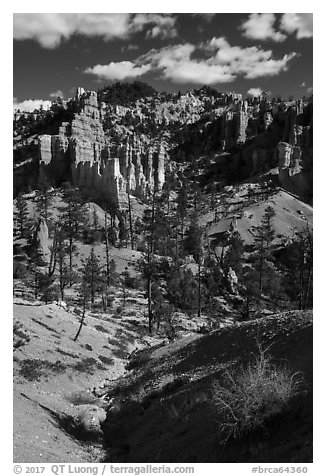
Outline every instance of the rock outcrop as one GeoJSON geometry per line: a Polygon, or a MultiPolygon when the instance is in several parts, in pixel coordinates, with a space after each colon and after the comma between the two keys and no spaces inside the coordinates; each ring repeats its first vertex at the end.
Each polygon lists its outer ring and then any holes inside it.
{"type": "Polygon", "coordinates": [[[58,135],[39,135],[39,153],[40,179],[47,175],[58,183],[71,178],[74,184],[95,198],[113,201],[119,204],[125,202],[128,193],[143,198],[155,189],[161,190],[165,180],[165,164],[168,158],[167,152],[161,143],[150,147],[142,142],[135,134],[128,134],[122,142],[118,144],[108,135],[104,131],[102,123],[104,114],[102,106],[98,104],[97,95],[95,91],[85,92],[82,88],[78,88],[74,102],[75,113],[71,123],[63,122],[60,127],[58,135]]]}
{"type": "Polygon", "coordinates": [[[168,143],[172,146],[170,151],[177,161],[187,161],[190,156],[196,156],[214,154],[220,162],[219,173],[224,177],[242,179],[272,170],[275,175],[278,166],[280,183],[285,187],[308,196],[312,197],[312,100],[286,102],[278,99],[270,102],[264,93],[260,97],[243,100],[241,95],[227,94],[215,98],[204,91],[179,96],[171,100],[164,95],[144,98],[123,106],[98,101],[97,93],[79,87],[73,100],[65,104],[66,114],[56,116],[56,127],[39,136],[36,153],[31,142],[16,150],[15,189],[35,187],[37,175],[40,183],[48,178],[55,186],[65,181],[71,181],[94,199],[114,201],[118,204],[127,203],[128,193],[142,199],[154,190],[161,190],[165,181],[166,167],[169,162],[168,143]],[[174,124],[177,129],[178,145],[173,144],[174,124]]]}
{"type": "Polygon", "coordinates": [[[278,142],[279,168],[279,181],[284,188],[291,190],[302,195],[310,195],[312,188],[312,176],[309,169],[305,171],[304,163],[302,158],[303,152],[299,146],[295,146],[285,142],[278,142]]]}
{"type": "Polygon", "coordinates": [[[246,101],[240,100],[224,109],[217,119],[217,143],[221,152],[229,152],[233,158],[232,163],[239,177],[246,177],[278,167],[280,185],[298,194],[303,198],[311,199],[312,191],[312,102],[297,101],[289,103],[281,102],[277,104],[272,104],[265,100],[255,102],[248,105],[246,101]]]}

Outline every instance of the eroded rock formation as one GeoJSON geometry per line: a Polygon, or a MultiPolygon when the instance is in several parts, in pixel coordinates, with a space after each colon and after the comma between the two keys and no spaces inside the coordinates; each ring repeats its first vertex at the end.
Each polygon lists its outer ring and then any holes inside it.
{"type": "Polygon", "coordinates": [[[161,190],[165,180],[165,166],[168,156],[166,151],[162,144],[149,147],[145,144],[134,134],[128,134],[119,145],[104,133],[102,122],[104,113],[102,107],[98,104],[96,92],[85,92],[82,88],[78,88],[74,102],[76,112],[71,122],[62,122],[57,135],[39,135],[39,152],[40,178],[49,175],[58,182],[71,178],[74,184],[96,198],[101,198],[121,203],[125,201],[128,193],[142,198],[155,189],[161,190]]]}
{"type": "Polygon", "coordinates": [[[249,105],[241,100],[224,110],[219,118],[220,124],[218,142],[220,146],[220,151],[230,152],[239,177],[244,177],[267,171],[278,166],[280,184],[286,188],[298,193],[303,197],[311,198],[312,194],[312,102],[305,103],[301,100],[288,104],[283,102],[273,105],[266,100],[249,105]]]}

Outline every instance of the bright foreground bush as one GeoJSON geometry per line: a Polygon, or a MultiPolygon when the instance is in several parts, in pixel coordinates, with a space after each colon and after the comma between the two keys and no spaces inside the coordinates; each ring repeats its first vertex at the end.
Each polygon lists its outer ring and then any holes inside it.
{"type": "Polygon", "coordinates": [[[267,419],[281,412],[291,399],[298,394],[302,385],[302,379],[298,373],[294,373],[285,367],[277,367],[271,362],[271,358],[261,348],[259,354],[246,368],[235,369],[234,367],[224,373],[223,384],[216,380],[212,386],[212,403],[220,428],[224,443],[231,438],[238,438],[257,428],[262,427],[267,419]]]}

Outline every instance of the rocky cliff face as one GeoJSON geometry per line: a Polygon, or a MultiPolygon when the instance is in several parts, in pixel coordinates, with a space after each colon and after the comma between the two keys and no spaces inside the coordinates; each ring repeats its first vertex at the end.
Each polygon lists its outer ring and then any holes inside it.
{"type": "Polygon", "coordinates": [[[291,104],[282,103],[273,105],[265,100],[249,106],[246,101],[239,100],[223,111],[217,119],[220,125],[216,142],[220,151],[230,153],[238,170],[239,176],[247,176],[266,171],[271,168],[279,167],[279,180],[281,185],[305,197],[311,197],[312,191],[312,103],[305,104],[300,100],[291,104]]]}
{"type": "Polygon", "coordinates": [[[58,135],[40,135],[38,141],[40,172],[40,178],[47,176],[60,182],[71,178],[74,184],[95,198],[114,201],[118,204],[125,201],[128,193],[142,198],[155,188],[161,190],[165,180],[165,164],[169,156],[161,143],[151,147],[141,142],[140,138],[133,134],[127,134],[121,143],[117,144],[109,135],[104,132],[102,123],[104,114],[101,104],[99,107],[96,92],[85,92],[82,88],[78,88],[74,102],[76,111],[71,123],[63,122],[60,127],[58,135]]]}
{"type": "Polygon", "coordinates": [[[23,165],[14,172],[18,178],[18,189],[22,182],[28,187],[35,186],[36,178],[40,181],[47,177],[55,184],[70,180],[93,198],[114,201],[119,204],[126,202],[128,193],[143,199],[153,189],[161,190],[165,181],[166,166],[169,161],[168,146],[173,160],[186,161],[191,157],[213,154],[218,157],[223,153],[229,157],[223,166],[231,168],[225,175],[238,180],[278,167],[281,185],[308,197],[312,195],[312,102],[303,101],[289,102],[280,101],[268,102],[265,97],[244,100],[238,95],[223,95],[217,99],[206,96],[200,97],[190,94],[167,100],[162,95],[155,98],[144,98],[126,107],[99,102],[97,93],[78,88],[68,114],[55,130],[56,133],[38,135],[36,152],[29,146],[19,159],[20,164],[26,159],[35,177],[26,184],[23,165]],[[174,129],[177,133],[174,147],[174,129]]]}

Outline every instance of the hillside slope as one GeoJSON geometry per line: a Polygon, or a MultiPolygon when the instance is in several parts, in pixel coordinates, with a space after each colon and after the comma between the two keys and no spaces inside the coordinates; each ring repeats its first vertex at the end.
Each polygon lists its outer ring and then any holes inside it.
{"type": "MultiPolygon", "coordinates": [[[[146,346],[146,323],[138,319],[138,322],[128,322],[128,317],[101,316],[96,313],[87,313],[84,325],[77,341],[73,341],[79,327],[80,316],[68,311],[55,304],[44,305],[29,303],[16,299],[14,306],[14,462],[80,462],[99,461],[101,453],[101,432],[98,419],[103,419],[105,403],[92,394],[93,387],[100,385],[102,381],[116,378],[124,373],[128,355],[133,349],[146,346]]],[[[133,304],[130,308],[137,314],[137,305],[133,304]]],[[[156,339],[152,337],[152,342],[157,343],[156,339]]]]}
{"type": "Polygon", "coordinates": [[[107,390],[110,406],[104,426],[107,461],[133,462],[310,462],[312,458],[311,448],[312,442],[312,313],[295,311],[239,324],[217,331],[180,347],[180,342],[164,348],[142,352],[129,365],[135,369],[133,374],[107,390]],[[290,369],[303,375],[305,383],[305,391],[278,415],[268,421],[265,428],[256,430],[244,438],[221,445],[218,435],[218,424],[211,405],[211,384],[216,378],[220,379],[225,369],[233,365],[245,364],[258,352],[257,341],[265,348],[270,345],[269,352],[277,365],[287,365],[290,369]]]}

